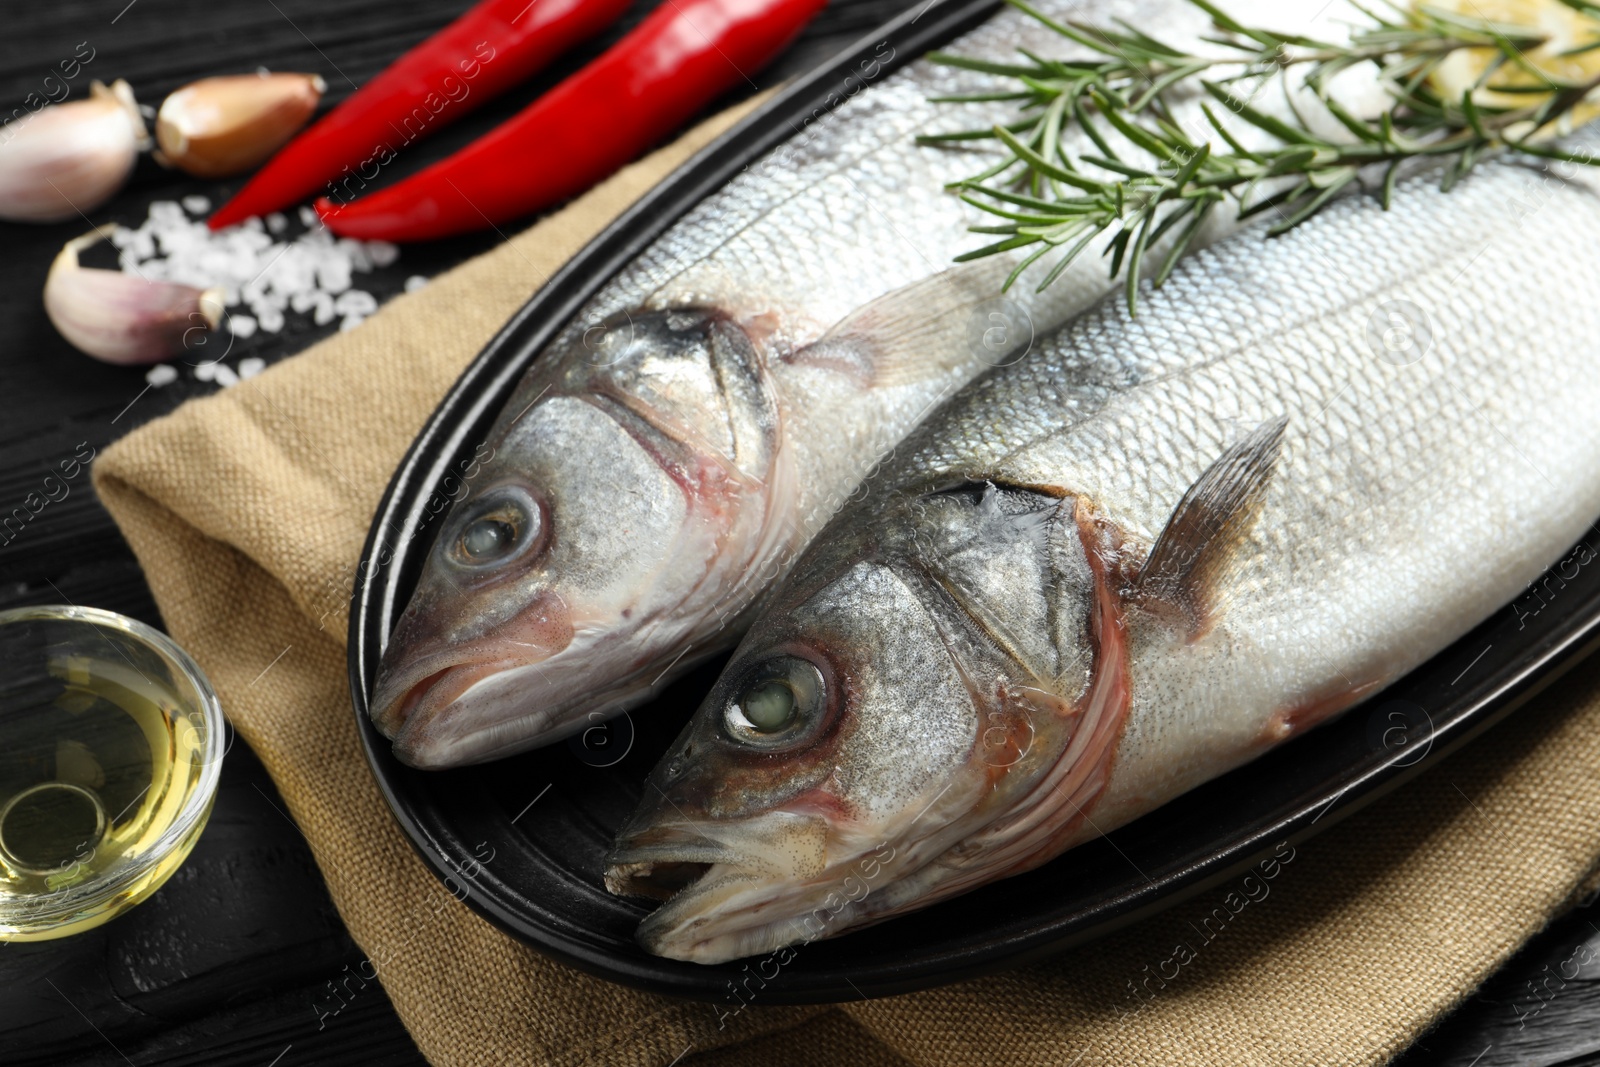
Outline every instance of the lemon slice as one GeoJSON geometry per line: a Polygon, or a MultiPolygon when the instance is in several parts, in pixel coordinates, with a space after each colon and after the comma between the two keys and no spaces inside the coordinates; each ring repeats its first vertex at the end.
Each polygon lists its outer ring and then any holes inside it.
{"type": "MultiPolygon", "coordinates": [[[[1586,82],[1600,75],[1600,49],[1566,57],[1562,53],[1600,41],[1600,22],[1555,0],[1443,0],[1423,6],[1469,18],[1525,28],[1533,35],[1546,37],[1546,43],[1523,54],[1530,65],[1554,80],[1571,83],[1586,82]]],[[[1457,50],[1442,63],[1430,79],[1435,90],[1445,99],[1457,101],[1476,84],[1499,51],[1487,48],[1457,50]]],[[[1496,91],[1503,88],[1535,85],[1539,82],[1527,71],[1507,62],[1473,96],[1475,102],[1486,107],[1507,108],[1534,105],[1540,97],[1496,91]]],[[[1593,95],[1546,131],[1544,136],[1560,136],[1600,115],[1600,103],[1593,95]]]]}

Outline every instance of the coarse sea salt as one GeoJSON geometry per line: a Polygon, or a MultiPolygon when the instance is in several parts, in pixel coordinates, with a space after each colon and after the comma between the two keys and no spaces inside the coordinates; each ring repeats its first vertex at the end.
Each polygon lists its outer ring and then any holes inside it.
{"type": "Polygon", "coordinates": [[[159,388],[175,380],[178,376],[177,369],[170,364],[159,364],[152,367],[146,372],[146,380],[148,385],[159,388]]]}
{"type": "MultiPolygon", "coordinates": [[[[211,209],[209,199],[190,195],[179,201],[153,201],[145,222],[136,228],[117,226],[110,235],[122,270],[152,280],[168,281],[206,288],[221,286],[228,311],[225,328],[237,339],[284,330],[290,315],[307,316],[319,327],[338,321],[340,330],[353,329],[379,307],[372,293],[355,286],[355,276],[391,266],[400,257],[399,247],[387,242],[335,238],[308,207],[298,208],[299,233],[290,234],[294,217],[276,212],[218,232],[210,231],[201,217],[211,209]]],[[[244,368],[253,358],[241,360],[238,373],[215,361],[194,367],[195,378],[229,386],[265,367],[258,359],[249,373],[244,368]]],[[[158,374],[153,370],[146,379],[157,388],[176,379],[176,371],[158,374]]],[[[406,281],[407,290],[426,282],[418,275],[406,281]]]]}
{"type": "MultiPolygon", "coordinates": [[[[335,238],[307,208],[299,215],[308,228],[293,237],[287,236],[288,218],[278,214],[265,223],[256,217],[217,233],[210,230],[196,215],[210,207],[205,197],[191,196],[181,202],[161,201],[151,203],[146,221],[137,230],[118,226],[110,236],[123,270],[149,279],[181,283],[203,288],[222,286],[227,307],[241,309],[233,316],[250,319],[264,332],[282,330],[285,310],[318,308],[329,298],[352,291],[355,275],[393,264],[400,250],[392,244],[335,238]]],[[[359,307],[338,308],[341,317],[365,316],[376,309],[377,301],[364,292],[359,307]]],[[[249,323],[239,323],[234,335],[247,337],[252,330],[249,323]]],[[[335,318],[330,309],[321,325],[335,318]]]]}

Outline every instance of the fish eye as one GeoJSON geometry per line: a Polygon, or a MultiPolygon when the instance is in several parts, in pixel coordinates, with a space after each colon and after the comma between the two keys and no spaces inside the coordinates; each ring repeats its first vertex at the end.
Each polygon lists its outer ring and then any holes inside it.
{"type": "Polygon", "coordinates": [[[540,512],[536,504],[522,493],[512,490],[489,493],[471,510],[459,527],[450,547],[450,554],[458,564],[474,567],[500,563],[519,555],[538,538],[541,525],[540,512]]]}
{"type": "Polygon", "coordinates": [[[740,682],[735,697],[725,706],[724,721],[727,734],[732,740],[764,747],[787,742],[807,733],[822,718],[825,707],[825,689],[822,674],[809,660],[790,655],[781,655],[757,664],[740,682]]]}

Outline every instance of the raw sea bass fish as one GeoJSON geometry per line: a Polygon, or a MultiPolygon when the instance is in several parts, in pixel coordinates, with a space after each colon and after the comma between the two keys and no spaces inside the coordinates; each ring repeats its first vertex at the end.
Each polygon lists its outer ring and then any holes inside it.
{"type": "MultiPolygon", "coordinates": [[[[942,187],[983,167],[984,154],[916,146],[917,134],[980,127],[1015,118],[1014,104],[934,105],[928,96],[989,86],[984,77],[919,61],[853,97],[694,209],[598,295],[522,381],[469,471],[469,494],[453,505],[385,652],[372,702],[374,720],[405,763],[435,768],[487,760],[560,738],[645,699],[677,671],[737,641],[751,604],[786,568],[876,461],[941,400],[1028,337],[1084,309],[1112,286],[1094,249],[1042,296],[1025,276],[1003,303],[999,284],[1015,261],[994,260],[951,269],[952,257],[983,242],[966,231],[975,214],[942,187]]],[[[1176,43],[1206,33],[1206,16],[1181,0],[1126,0],[1072,7],[1071,15],[1151,26],[1176,43]]],[[[1010,9],[950,46],[965,55],[1007,57],[1021,46],[1061,54],[1075,45],[1010,9]]],[[[1233,5],[1241,15],[1261,14],[1277,26],[1335,33],[1338,7],[1281,2],[1233,5]]]]}
{"type": "Polygon", "coordinates": [[[605,880],[614,892],[671,897],[640,926],[639,941],[655,954],[708,963],[762,953],[888,918],[1040,865],[1343,711],[1430,657],[1515,596],[1600,514],[1600,202],[1589,184],[1546,188],[1538,169],[1492,162],[1446,194],[1433,178],[1402,183],[1389,213],[1367,198],[1346,199],[1277,240],[1246,231],[1189,259],[1128,318],[1120,297],[1082,315],[1019,362],[974,382],[917,431],[812,545],[756,621],[709,697],[656,769],[610,860],[605,880]]]}

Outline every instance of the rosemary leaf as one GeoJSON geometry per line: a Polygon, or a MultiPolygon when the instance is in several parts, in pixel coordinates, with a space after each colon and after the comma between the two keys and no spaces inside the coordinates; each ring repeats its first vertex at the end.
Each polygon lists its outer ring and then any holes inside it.
{"type": "MultiPolygon", "coordinates": [[[[1425,4],[1404,8],[1390,0],[1391,13],[1357,5],[1370,24],[1355,28],[1345,42],[1328,42],[1243,24],[1211,0],[1188,0],[1211,19],[1213,30],[1201,43],[1215,55],[1190,54],[1122,22],[1105,26],[1054,20],[1024,0],[1007,1],[1092,56],[1067,60],[1023,52],[1015,63],[935,53],[934,61],[997,79],[987,90],[937,98],[957,106],[1012,101],[1021,109],[1016,121],[985,128],[919,136],[918,144],[953,147],[976,141],[996,141],[1002,151],[994,163],[949,188],[992,220],[971,230],[998,240],[958,256],[960,262],[1026,249],[1004,284],[1007,289],[1047,254],[1057,256],[1037,288],[1048,287],[1102,235],[1112,278],[1127,270],[1126,297],[1133,310],[1143,260],[1158,255],[1153,284],[1165,282],[1217,205],[1231,200],[1242,217],[1278,212],[1268,235],[1281,234],[1307,220],[1360,179],[1365,168],[1382,168],[1377,197],[1387,210],[1403,162],[1435,156],[1443,162],[1441,185],[1450,189],[1491,153],[1505,151],[1593,166],[1600,157],[1533,140],[1572,121],[1600,85],[1600,78],[1574,84],[1551,75],[1528,58],[1549,43],[1537,28],[1498,23],[1425,4]],[[1325,88],[1338,74],[1366,64],[1390,94],[1390,104],[1370,121],[1350,113],[1325,88]],[[1333,142],[1312,128],[1282,80],[1293,67],[1305,67],[1305,90],[1351,139],[1333,142]],[[1465,49],[1481,58],[1481,74],[1459,95],[1441,96],[1434,83],[1445,60],[1465,49]],[[1212,143],[1199,142],[1173,119],[1166,96],[1188,85],[1207,98],[1198,105],[1212,143]],[[1275,79],[1289,103],[1287,118],[1271,115],[1250,104],[1275,79]],[[1094,151],[1078,152],[1064,135],[1069,125],[1081,130],[1094,151]],[[1246,127],[1271,143],[1247,148],[1246,127]]],[[[1600,0],[1557,0],[1589,22],[1593,39],[1558,54],[1564,59],[1600,49],[1600,0]]]]}

